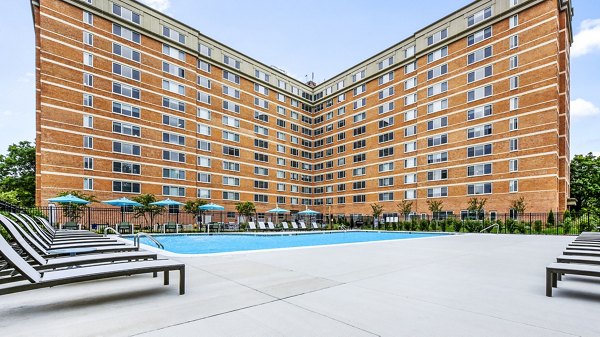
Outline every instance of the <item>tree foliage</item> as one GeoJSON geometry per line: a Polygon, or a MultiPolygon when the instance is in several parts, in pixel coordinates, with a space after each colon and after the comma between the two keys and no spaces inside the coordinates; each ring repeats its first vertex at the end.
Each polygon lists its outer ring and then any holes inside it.
{"type": "Polygon", "coordinates": [[[204,211],[199,209],[199,207],[204,205],[207,204],[207,200],[197,199],[195,200],[191,200],[187,201],[183,207],[183,208],[186,213],[193,214],[196,218],[204,213],[204,211]]]}
{"type": "Polygon", "coordinates": [[[238,213],[246,218],[256,213],[256,209],[254,203],[249,201],[245,202],[241,202],[236,204],[236,209],[238,213]]]}
{"type": "Polygon", "coordinates": [[[486,197],[480,199],[476,197],[474,197],[469,199],[467,206],[467,210],[469,211],[469,214],[472,214],[476,216],[476,219],[479,219],[483,217],[484,208],[487,201],[486,197]]]}
{"type": "Polygon", "coordinates": [[[586,155],[575,155],[570,164],[570,196],[578,201],[575,210],[591,211],[595,212],[600,211],[600,156],[594,156],[591,152],[586,155]]]}
{"type": "Polygon", "coordinates": [[[372,212],[374,219],[379,219],[379,216],[382,214],[383,210],[383,206],[379,204],[371,204],[372,212]]]}
{"type": "Polygon", "coordinates": [[[0,192],[15,192],[18,200],[18,205],[26,207],[31,207],[35,205],[35,174],[36,160],[35,147],[30,141],[22,141],[17,144],[13,144],[8,147],[7,155],[0,155],[0,192]]]}
{"type": "Polygon", "coordinates": [[[133,207],[134,218],[142,218],[146,225],[151,225],[153,220],[154,216],[161,214],[165,210],[163,206],[151,205],[149,204],[157,201],[157,200],[154,194],[142,194],[131,198],[135,201],[141,204],[143,206],[137,206],[133,207]]]}
{"type": "Polygon", "coordinates": [[[441,212],[443,209],[443,201],[437,200],[427,200],[428,207],[431,213],[433,214],[441,212]]]}
{"type": "MultiPolygon", "coordinates": [[[[62,207],[64,216],[70,219],[70,221],[76,222],[81,218],[86,208],[88,208],[88,204],[64,203],[59,205],[62,207]]],[[[57,194],[58,197],[65,196],[70,194],[78,198],[89,201],[90,203],[98,201],[94,195],[89,195],[80,191],[72,190],[70,191],[64,191],[57,194]]]]}
{"type": "Polygon", "coordinates": [[[413,204],[411,201],[403,200],[398,204],[397,205],[398,211],[400,215],[403,219],[406,219],[412,212],[412,208],[413,204]]]}
{"type": "Polygon", "coordinates": [[[513,209],[517,214],[521,214],[525,213],[527,207],[527,203],[525,202],[525,198],[522,196],[512,201],[511,202],[510,209],[513,209]]]}

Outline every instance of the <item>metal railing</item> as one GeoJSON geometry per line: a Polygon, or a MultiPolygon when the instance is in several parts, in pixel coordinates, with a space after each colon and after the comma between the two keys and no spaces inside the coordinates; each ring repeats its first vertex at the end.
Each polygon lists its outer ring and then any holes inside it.
{"type": "Polygon", "coordinates": [[[144,236],[157,245],[157,247],[164,250],[164,245],[163,245],[151,235],[147,233],[143,232],[138,232],[134,237],[134,246],[139,247],[140,243],[140,236],[144,236]]]}
{"type": "Polygon", "coordinates": [[[496,227],[496,234],[500,233],[499,232],[499,229],[500,225],[498,224],[495,224],[491,225],[481,230],[480,233],[486,232],[488,230],[494,227],[496,227]]]}

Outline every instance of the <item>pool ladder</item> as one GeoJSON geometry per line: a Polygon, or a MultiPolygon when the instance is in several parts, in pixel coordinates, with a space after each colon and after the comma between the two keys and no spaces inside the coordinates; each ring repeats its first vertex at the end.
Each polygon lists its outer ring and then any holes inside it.
{"type": "Polygon", "coordinates": [[[139,247],[140,241],[140,236],[144,236],[150,240],[157,245],[157,247],[164,250],[164,245],[163,245],[157,240],[154,237],[147,233],[143,232],[138,232],[134,237],[134,246],[135,246],[139,247]]]}

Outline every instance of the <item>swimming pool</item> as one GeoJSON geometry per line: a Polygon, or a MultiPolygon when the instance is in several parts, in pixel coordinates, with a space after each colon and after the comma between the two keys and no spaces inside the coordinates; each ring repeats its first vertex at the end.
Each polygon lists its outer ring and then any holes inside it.
{"type": "MultiPolygon", "coordinates": [[[[419,238],[449,235],[442,233],[411,233],[364,231],[350,231],[346,232],[291,233],[253,234],[255,233],[209,235],[203,234],[177,235],[154,235],[153,237],[163,244],[166,251],[183,254],[203,254],[284,248],[327,245],[364,242],[419,238]]],[[[141,243],[155,247],[153,243],[142,236],[141,243]]]]}

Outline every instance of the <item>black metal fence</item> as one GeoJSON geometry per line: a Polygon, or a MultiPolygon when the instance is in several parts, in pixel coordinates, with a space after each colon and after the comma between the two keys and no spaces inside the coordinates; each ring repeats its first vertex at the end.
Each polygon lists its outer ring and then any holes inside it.
{"type": "Polygon", "coordinates": [[[476,216],[465,214],[458,215],[448,214],[399,216],[397,213],[385,214],[375,221],[372,215],[320,214],[316,216],[303,218],[297,214],[280,214],[258,213],[246,219],[235,212],[206,212],[202,215],[198,216],[175,209],[152,215],[135,213],[129,209],[80,207],[75,211],[70,207],[5,208],[0,205],[0,212],[23,212],[31,215],[44,217],[57,228],[67,226],[103,232],[106,227],[112,227],[123,233],[134,231],[159,232],[190,232],[205,231],[207,224],[212,224],[211,230],[246,230],[246,221],[272,221],[276,223],[304,219],[308,224],[312,221],[316,221],[322,229],[329,229],[333,230],[341,228],[405,231],[483,232],[517,234],[575,235],[585,231],[595,231],[600,229],[600,215],[591,213],[551,213],[498,214],[494,213],[476,216]]]}

